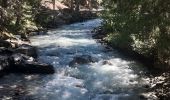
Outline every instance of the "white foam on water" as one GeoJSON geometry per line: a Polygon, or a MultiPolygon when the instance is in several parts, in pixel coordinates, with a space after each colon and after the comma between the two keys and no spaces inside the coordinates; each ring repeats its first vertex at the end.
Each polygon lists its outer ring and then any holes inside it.
{"type": "MultiPolygon", "coordinates": [[[[92,34],[90,31],[95,27],[99,26],[101,22],[100,19],[91,20],[86,22],[69,25],[67,25],[55,30],[50,30],[47,35],[43,35],[32,37],[31,40],[32,44],[38,47],[39,53],[39,60],[54,65],[56,72],[54,75],[45,76],[41,76],[41,78],[25,83],[28,87],[32,87],[32,89],[29,88],[30,94],[39,99],[40,100],[118,100],[122,97],[125,97],[124,100],[126,100],[126,97],[132,96],[135,94],[134,88],[140,87],[139,79],[140,77],[132,70],[130,66],[132,62],[127,60],[123,60],[121,55],[119,55],[116,51],[104,52],[106,49],[104,46],[92,39],[92,34]],[[75,56],[80,56],[82,55],[89,55],[97,59],[97,62],[81,65],[77,65],[77,67],[69,67],[69,62],[71,62],[75,56]],[[109,62],[104,64],[105,61],[109,62]]],[[[138,63],[134,65],[138,68],[138,63]]],[[[25,78],[30,79],[28,76],[25,78]]],[[[13,77],[18,77],[17,75],[13,77]]]]}

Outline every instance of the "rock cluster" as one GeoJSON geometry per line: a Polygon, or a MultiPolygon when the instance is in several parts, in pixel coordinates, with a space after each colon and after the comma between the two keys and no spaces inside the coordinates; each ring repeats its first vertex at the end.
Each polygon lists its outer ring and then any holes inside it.
{"type": "Polygon", "coordinates": [[[75,67],[77,65],[85,64],[97,62],[97,59],[89,55],[80,55],[82,56],[77,56],[73,58],[73,59],[69,64],[70,67],[75,67]]]}
{"type": "Polygon", "coordinates": [[[169,79],[170,72],[165,72],[161,74],[156,77],[150,79],[151,87],[151,91],[154,91],[155,95],[161,100],[168,100],[170,97],[170,77],[169,79]]]}
{"type": "Polygon", "coordinates": [[[10,42],[2,40],[0,40],[1,44],[0,42],[0,75],[3,75],[5,73],[10,73],[8,72],[17,73],[31,73],[48,74],[53,74],[55,71],[53,67],[51,65],[39,62],[36,60],[37,54],[37,49],[31,45],[25,44],[18,45],[18,47],[12,48],[10,42]]]}

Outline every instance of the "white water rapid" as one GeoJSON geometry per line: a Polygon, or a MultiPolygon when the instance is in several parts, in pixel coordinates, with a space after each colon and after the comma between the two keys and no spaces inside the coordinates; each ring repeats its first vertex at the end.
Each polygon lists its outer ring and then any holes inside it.
{"type": "Polygon", "coordinates": [[[144,83],[143,78],[141,74],[143,70],[140,63],[124,58],[125,57],[115,50],[110,51],[103,45],[99,43],[93,39],[91,31],[96,27],[100,25],[101,21],[100,19],[90,20],[91,21],[84,22],[63,26],[57,29],[49,30],[47,35],[41,35],[35,36],[31,38],[32,45],[37,46],[38,50],[39,60],[50,64],[55,67],[56,73],[52,75],[19,75],[11,74],[6,76],[2,79],[4,84],[5,83],[13,85],[16,84],[20,84],[26,88],[28,92],[28,94],[36,100],[140,100],[138,95],[142,92],[144,83]],[[70,67],[69,64],[76,56],[81,56],[86,55],[90,56],[96,60],[95,62],[86,64],[80,64],[75,67],[70,67]]]}

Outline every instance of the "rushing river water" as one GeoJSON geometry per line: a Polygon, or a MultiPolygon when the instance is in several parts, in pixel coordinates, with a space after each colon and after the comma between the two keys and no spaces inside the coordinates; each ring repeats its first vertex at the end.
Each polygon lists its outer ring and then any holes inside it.
{"type": "Polygon", "coordinates": [[[53,65],[55,67],[56,73],[52,75],[20,75],[12,74],[8,75],[1,79],[1,84],[8,84],[12,86],[16,84],[19,84],[26,88],[28,92],[27,95],[29,95],[36,100],[139,100],[139,94],[143,92],[143,85],[145,84],[144,77],[142,74],[144,69],[142,69],[141,64],[137,62],[127,59],[120,54],[115,50],[110,51],[103,45],[97,42],[92,37],[92,32],[91,34],[92,29],[100,25],[101,21],[102,20],[97,19],[91,20],[86,22],[63,26],[57,29],[52,30],[48,31],[47,35],[43,35],[35,36],[31,38],[32,45],[37,46],[39,51],[39,60],[53,65]],[[69,64],[73,59],[74,57],[83,55],[88,55],[96,59],[96,62],[87,64],[81,64],[74,67],[70,67],[69,64]]]}

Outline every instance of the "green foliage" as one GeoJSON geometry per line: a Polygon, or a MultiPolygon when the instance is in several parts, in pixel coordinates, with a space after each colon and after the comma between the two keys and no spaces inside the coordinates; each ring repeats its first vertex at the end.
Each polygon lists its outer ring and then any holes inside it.
{"type": "MultiPolygon", "coordinates": [[[[42,27],[51,27],[49,25],[52,25],[54,22],[53,21],[54,21],[54,18],[53,17],[54,15],[53,13],[48,13],[47,11],[45,14],[44,12],[40,12],[35,16],[35,21],[37,22],[38,25],[41,25],[42,27]]],[[[50,11],[49,11],[50,12],[50,11]]]]}
{"type": "Polygon", "coordinates": [[[113,35],[108,35],[109,40],[114,44],[121,47],[127,47],[135,51],[148,57],[149,57],[153,56],[156,62],[163,63],[168,65],[170,62],[170,44],[169,46],[170,40],[170,1],[168,0],[103,0],[103,5],[105,9],[103,12],[102,16],[104,20],[104,26],[107,31],[113,35]]]}
{"type": "Polygon", "coordinates": [[[2,32],[4,29],[9,32],[17,34],[21,34],[26,32],[27,28],[33,25],[35,25],[34,20],[34,18],[38,11],[40,4],[40,0],[0,0],[0,16],[1,20],[0,18],[1,23],[0,24],[2,32]]]}
{"type": "Polygon", "coordinates": [[[94,8],[98,8],[99,6],[99,4],[100,0],[62,0],[62,2],[73,10],[74,10],[78,9],[78,11],[80,6],[83,7],[90,9],[94,8]],[[77,9],[77,7],[78,7],[78,8],[77,9]]]}

